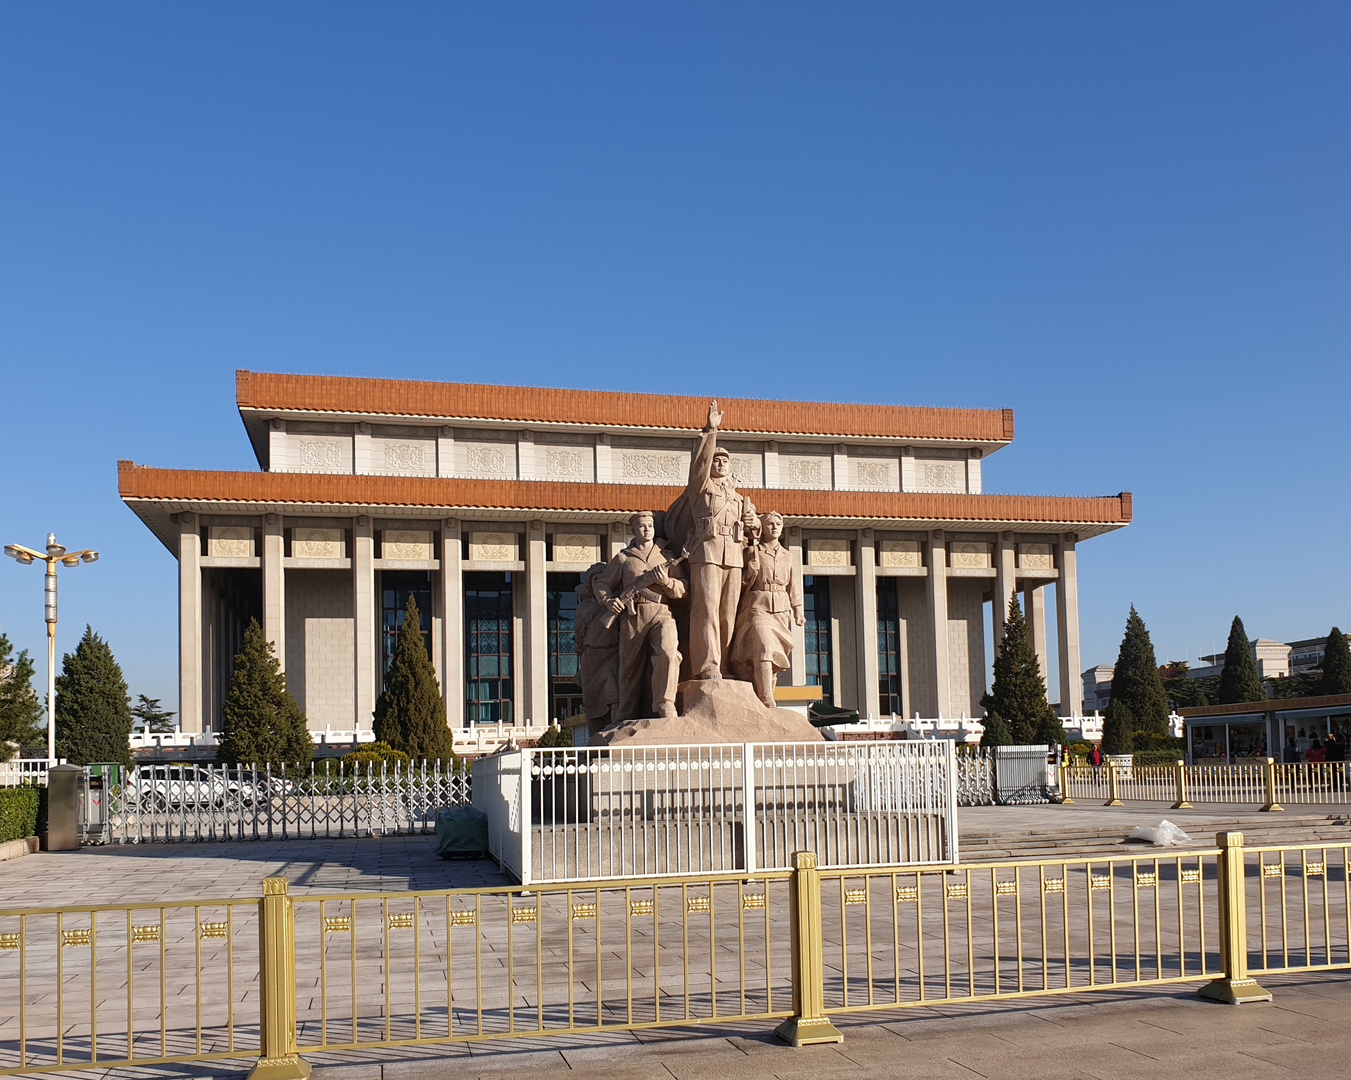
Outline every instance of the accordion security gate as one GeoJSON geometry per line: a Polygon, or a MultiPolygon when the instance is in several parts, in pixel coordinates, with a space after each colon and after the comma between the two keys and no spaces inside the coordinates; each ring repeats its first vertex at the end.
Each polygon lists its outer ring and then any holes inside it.
{"type": "Polygon", "coordinates": [[[495,755],[475,763],[475,805],[488,814],[492,855],[523,884],[788,869],[795,851],[814,850],[825,867],[956,862],[956,762],[951,742],[862,742],[849,744],[742,744],[523,750],[495,755]]]}
{"type": "Polygon", "coordinates": [[[280,770],[199,765],[141,766],[128,771],[122,783],[85,802],[86,837],[116,843],[282,839],[432,833],[439,809],[471,801],[471,780],[467,772],[432,762],[347,766],[334,762],[314,762],[308,770],[280,770]]]}
{"type": "Polygon", "coordinates": [[[262,899],[0,909],[0,1072],[21,1073],[257,1055],[277,1080],[303,1077],[301,1053],[728,1021],[777,1020],[789,1041],[836,1041],[830,1018],[841,1013],[1204,980],[1203,994],[1234,1002],[1270,996],[1256,981],[1267,973],[1351,968],[1351,887],[1347,846],[1244,846],[1240,834],[1226,833],[1217,845],[1186,852],[936,866],[818,869],[815,855],[797,851],[790,870],[514,888],[331,894],[289,890],[285,878],[268,878],[262,899]]]}

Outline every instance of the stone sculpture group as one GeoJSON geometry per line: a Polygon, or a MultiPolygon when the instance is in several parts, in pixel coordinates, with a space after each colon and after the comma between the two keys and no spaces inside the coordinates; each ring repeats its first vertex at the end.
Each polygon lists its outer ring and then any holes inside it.
{"type": "Polygon", "coordinates": [[[733,680],[748,684],[765,711],[775,709],[773,690],[778,673],[788,669],[793,640],[792,626],[804,624],[801,572],[790,552],[780,542],[784,519],[776,512],[760,515],[748,497],[736,491],[727,450],[716,445],[722,417],[714,400],[693,454],[686,489],[665,512],[642,511],[631,516],[632,542],[609,562],[592,565],[576,590],[579,599],[574,630],[587,726],[592,738],[636,720],[672,720],[677,717],[677,691],[682,683],[733,680]]]}

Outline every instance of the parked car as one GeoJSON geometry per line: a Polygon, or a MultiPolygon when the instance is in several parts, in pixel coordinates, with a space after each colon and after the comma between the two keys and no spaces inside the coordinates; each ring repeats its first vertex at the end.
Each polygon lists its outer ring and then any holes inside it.
{"type": "Polygon", "coordinates": [[[257,791],[250,782],[241,778],[232,779],[223,771],[190,766],[156,765],[140,767],[133,772],[124,787],[124,793],[141,804],[156,809],[200,808],[221,809],[234,805],[251,805],[257,798],[257,791]]]}

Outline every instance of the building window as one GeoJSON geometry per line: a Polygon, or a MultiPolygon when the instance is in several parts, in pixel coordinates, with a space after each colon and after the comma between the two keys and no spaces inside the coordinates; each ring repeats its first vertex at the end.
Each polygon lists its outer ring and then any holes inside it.
{"type": "Polygon", "coordinates": [[[512,578],[511,573],[467,572],[463,575],[465,632],[465,693],[466,717],[469,724],[514,722],[513,699],[513,611],[512,578]]]}
{"type": "Polygon", "coordinates": [[[382,610],[382,674],[388,672],[397,644],[397,636],[403,621],[405,608],[410,595],[414,598],[418,608],[422,634],[427,655],[431,656],[432,601],[430,571],[382,571],[381,576],[382,610]]]}
{"type": "Polygon", "coordinates": [[[803,579],[805,630],[806,684],[821,686],[823,702],[834,701],[832,669],[833,638],[830,605],[829,578],[807,575],[803,579]]]}
{"type": "Polygon", "coordinates": [[[901,715],[903,709],[901,693],[900,649],[900,630],[897,583],[895,578],[884,577],[877,579],[877,635],[880,711],[882,715],[901,715]]]}
{"type": "Polygon", "coordinates": [[[574,638],[574,629],[577,607],[575,588],[581,581],[583,575],[575,573],[548,573],[547,579],[548,676],[549,720],[559,722],[582,711],[581,688],[578,682],[578,653],[574,638]]]}

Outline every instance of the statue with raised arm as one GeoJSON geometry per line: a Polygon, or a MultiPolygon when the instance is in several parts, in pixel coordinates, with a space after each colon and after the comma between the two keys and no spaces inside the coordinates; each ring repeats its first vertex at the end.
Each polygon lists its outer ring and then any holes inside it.
{"type": "Polygon", "coordinates": [[[731,652],[732,668],[736,675],[751,682],[757,696],[767,707],[775,708],[773,689],[777,673],[788,669],[793,644],[792,627],[805,625],[801,572],[791,552],[780,543],[784,519],[775,511],[760,517],[762,542],[747,549],[743,577],[743,594],[739,605],[731,652]]]}
{"type": "Polygon", "coordinates": [[[731,675],[727,662],[741,592],[744,546],[748,530],[756,524],[755,509],[750,500],[738,493],[730,474],[730,456],[725,448],[717,447],[716,437],[723,416],[714,400],[709,405],[708,420],[693,453],[681,516],[689,519],[689,531],[684,544],[688,552],[691,602],[689,641],[693,679],[716,679],[731,675]]]}
{"type": "Polygon", "coordinates": [[[675,699],[681,659],[676,625],[667,601],[685,596],[686,588],[680,558],[655,539],[654,514],[640,511],[629,520],[634,533],[630,544],[610,561],[603,572],[594,579],[593,589],[602,610],[602,620],[618,620],[619,700],[613,714],[616,720],[629,720],[647,716],[670,718],[676,717],[675,699]]]}

